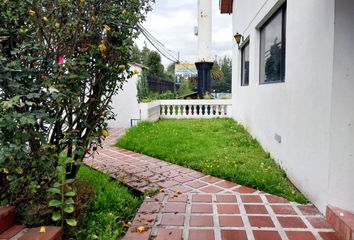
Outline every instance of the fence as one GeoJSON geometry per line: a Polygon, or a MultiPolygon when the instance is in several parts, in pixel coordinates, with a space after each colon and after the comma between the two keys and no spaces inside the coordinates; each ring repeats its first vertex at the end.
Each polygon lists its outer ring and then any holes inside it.
{"type": "Polygon", "coordinates": [[[232,104],[231,100],[161,100],[148,103],[140,103],[141,120],[154,122],[161,118],[162,119],[169,119],[198,118],[223,118],[232,116],[232,104]]]}

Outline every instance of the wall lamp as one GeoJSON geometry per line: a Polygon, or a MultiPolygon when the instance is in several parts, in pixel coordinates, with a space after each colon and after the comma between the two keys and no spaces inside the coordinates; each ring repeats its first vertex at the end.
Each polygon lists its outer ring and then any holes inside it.
{"type": "Polygon", "coordinates": [[[234,38],[236,42],[238,45],[239,47],[242,39],[242,35],[241,34],[237,32],[234,36],[234,38]]]}

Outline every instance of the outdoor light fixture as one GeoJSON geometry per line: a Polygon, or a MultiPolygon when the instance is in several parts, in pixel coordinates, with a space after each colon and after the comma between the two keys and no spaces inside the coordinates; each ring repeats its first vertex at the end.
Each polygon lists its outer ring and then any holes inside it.
{"type": "Polygon", "coordinates": [[[241,34],[237,32],[234,36],[235,39],[237,44],[240,45],[242,37],[242,35],[241,34]]]}

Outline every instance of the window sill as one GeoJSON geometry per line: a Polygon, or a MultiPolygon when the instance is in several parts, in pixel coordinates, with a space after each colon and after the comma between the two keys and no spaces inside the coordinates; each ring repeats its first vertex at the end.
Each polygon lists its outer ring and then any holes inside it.
{"type": "Polygon", "coordinates": [[[284,79],[283,81],[277,81],[265,82],[261,83],[260,81],[259,85],[265,85],[274,84],[281,83],[285,83],[284,79]]]}

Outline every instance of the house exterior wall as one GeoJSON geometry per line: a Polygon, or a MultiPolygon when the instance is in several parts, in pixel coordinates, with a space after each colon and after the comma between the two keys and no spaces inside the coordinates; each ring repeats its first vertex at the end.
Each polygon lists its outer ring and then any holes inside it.
{"type": "Polygon", "coordinates": [[[130,68],[131,71],[138,70],[140,74],[134,75],[123,84],[123,88],[114,96],[113,96],[111,105],[113,109],[112,110],[116,116],[116,119],[108,121],[108,127],[113,128],[131,128],[131,119],[140,119],[140,114],[138,101],[137,96],[137,83],[142,69],[138,66],[132,65],[130,68]]]}
{"type": "Polygon", "coordinates": [[[329,176],[329,204],[345,209],[350,210],[354,212],[354,105],[354,49],[353,45],[354,33],[354,1],[350,0],[337,0],[335,8],[335,24],[334,67],[332,89],[332,95],[330,144],[331,158],[329,176]]]}
{"type": "MultiPolygon", "coordinates": [[[[331,160],[337,156],[331,156],[331,136],[338,134],[330,130],[335,121],[345,121],[343,119],[337,120],[333,118],[332,93],[334,69],[333,54],[334,50],[335,16],[335,0],[286,0],[287,7],[285,83],[259,84],[260,26],[286,1],[280,0],[234,0],[233,11],[234,33],[239,32],[245,37],[250,37],[250,71],[249,86],[240,86],[241,51],[234,44],[233,79],[233,107],[234,118],[243,124],[263,146],[276,159],[286,172],[290,180],[323,212],[331,199],[329,199],[330,174],[331,160]],[[281,136],[281,142],[275,141],[275,135],[281,136]]],[[[339,100],[338,105],[342,101],[349,100],[349,98],[339,100]]],[[[341,150],[339,142],[337,151],[341,150]]],[[[350,210],[354,210],[352,205],[350,210]]],[[[333,204],[336,200],[332,199],[333,204]]]]}

